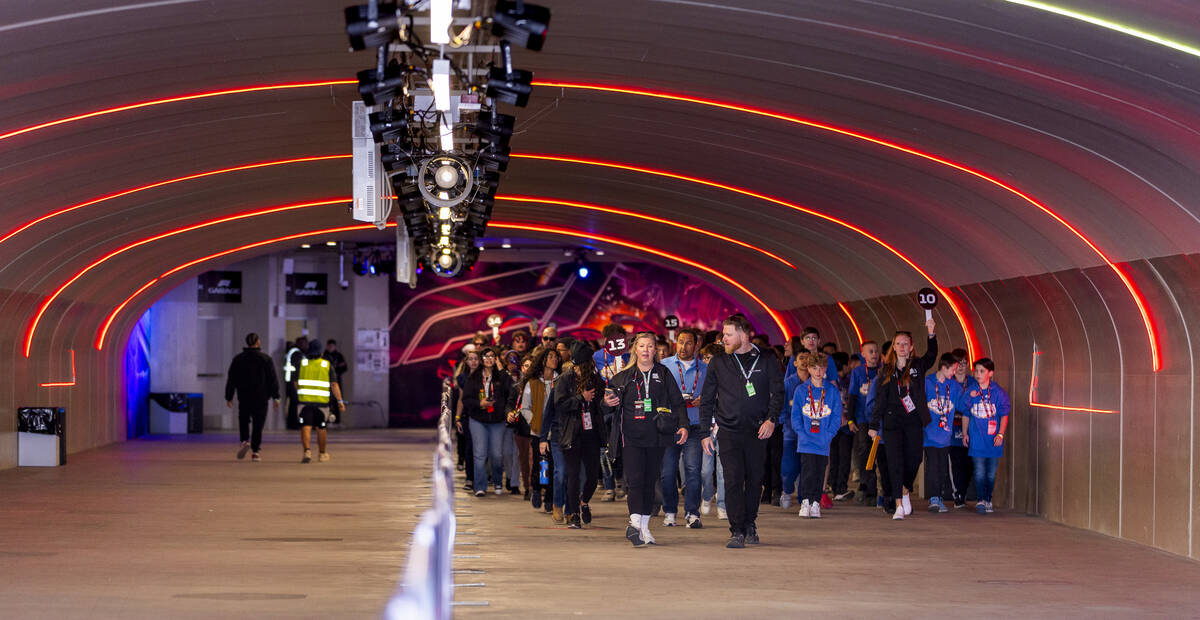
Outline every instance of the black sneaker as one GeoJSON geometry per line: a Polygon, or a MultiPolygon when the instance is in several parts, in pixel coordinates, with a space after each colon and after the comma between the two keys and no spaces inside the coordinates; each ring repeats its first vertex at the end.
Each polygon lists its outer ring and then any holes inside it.
{"type": "Polygon", "coordinates": [[[582,525],[581,520],[579,515],[571,515],[568,520],[567,527],[570,529],[582,529],[582,525]]]}
{"type": "Polygon", "coordinates": [[[486,496],[486,491],[482,490],[478,490],[474,492],[475,497],[482,497],[486,496]]]}
{"type": "Polygon", "coordinates": [[[626,531],[626,537],[632,544],[636,548],[644,547],[646,544],[641,538],[640,533],[640,529],[632,526],[633,525],[628,525],[626,531]]]}
{"type": "Polygon", "coordinates": [[[509,492],[512,495],[517,495],[521,494],[521,491],[519,487],[510,487],[509,492]]]}
{"type": "Polygon", "coordinates": [[[463,488],[463,490],[469,491],[473,491],[474,489],[473,483],[468,481],[469,482],[464,483],[463,488]]]}
{"type": "Polygon", "coordinates": [[[701,529],[703,526],[701,521],[698,515],[692,514],[688,514],[685,518],[687,528],[692,529],[701,529]]]}
{"type": "Polygon", "coordinates": [[[542,505],[542,493],[539,491],[531,494],[531,498],[530,498],[533,509],[536,510],[541,509],[542,505]]]}
{"type": "Polygon", "coordinates": [[[244,459],[247,454],[250,450],[251,446],[250,442],[246,441],[242,442],[237,453],[237,459],[241,460],[244,459]]]}
{"type": "Polygon", "coordinates": [[[747,544],[758,544],[760,542],[756,527],[756,526],[752,524],[748,526],[746,533],[744,537],[744,542],[747,544]]]}
{"type": "Polygon", "coordinates": [[[524,491],[523,499],[526,501],[530,501],[531,497],[531,489],[527,488],[524,491]]]}
{"type": "Polygon", "coordinates": [[[746,542],[745,535],[738,533],[732,535],[726,545],[726,548],[737,549],[744,548],[746,542]]]}
{"type": "Polygon", "coordinates": [[[543,501],[543,508],[544,512],[548,514],[553,512],[553,506],[551,498],[547,497],[543,501]]]}
{"type": "Polygon", "coordinates": [[[580,511],[583,524],[590,523],[592,520],[592,514],[590,508],[587,504],[581,504],[580,511]]]}
{"type": "Polygon", "coordinates": [[[775,496],[770,500],[770,504],[777,507],[780,506],[780,500],[779,496],[775,496]]]}

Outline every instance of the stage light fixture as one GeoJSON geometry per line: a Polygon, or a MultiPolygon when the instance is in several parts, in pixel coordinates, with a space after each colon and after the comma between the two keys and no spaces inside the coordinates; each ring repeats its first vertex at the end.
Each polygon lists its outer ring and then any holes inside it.
{"type": "Polygon", "coordinates": [[[493,145],[479,151],[479,163],[483,165],[486,170],[491,171],[497,171],[501,172],[506,171],[510,158],[511,149],[508,147],[500,147],[493,145]]]}
{"type": "Polygon", "coordinates": [[[481,113],[476,121],[475,133],[483,140],[494,145],[507,146],[514,130],[515,122],[515,116],[503,114],[492,111],[488,114],[481,113]]]}
{"type": "Polygon", "coordinates": [[[370,16],[370,5],[366,4],[347,7],[344,11],[346,26],[346,32],[353,50],[359,51],[372,47],[384,46],[391,42],[396,36],[399,29],[399,20],[401,16],[396,3],[378,3],[376,16],[370,16]]]}
{"type": "Polygon", "coordinates": [[[395,141],[408,142],[408,122],[400,110],[389,109],[368,114],[369,128],[375,142],[381,143],[395,141]]]}
{"type": "Polygon", "coordinates": [[[397,92],[403,90],[407,82],[409,70],[394,60],[386,66],[382,78],[374,68],[361,71],[357,73],[358,89],[360,96],[365,104],[371,106],[394,99],[397,92]]]}
{"type": "Polygon", "coordinates": [[[486,96],[501,102],[523,107],[527,105],[529,97],[532,92],[532,82],[533,76],[531,72],[513,68],[511,53],[511,48],[506,41],[502,41],[500,46],[502,59],[502,66],[494,66],[489,69],[486,90],[486,96]]]}
{"type": "Polygon", "coordinates": [[[551,14],[549,8],[516,0],[498,0],[492,20],[492,33],[508,42],[535,51],[540,51],[544,45],[551,14]]]}

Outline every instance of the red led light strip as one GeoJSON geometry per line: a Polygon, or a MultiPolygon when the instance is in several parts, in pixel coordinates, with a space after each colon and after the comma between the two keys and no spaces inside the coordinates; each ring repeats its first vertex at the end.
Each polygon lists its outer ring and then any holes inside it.
{"type": "Polygon", "coordinates": [[[1133,299],[1143,321],[1150,347],[1153,371],[1160,371],[1162,363],[1157,329],[1150,315],[1147,302],[1123,268],[1116,264],[1082,232],[1044,204],[1004,181],[983,172],[929,153],[886,140],[832,125],[783,113],[726,102],[667,92],[607,85],[558,81],[534,80],[533,85],[550,87],[618,93],[701,105],[766,117],[835,133],[848,137],[873,143],[886,148],[902,152],[972,175],[1012,194],[1037,208],[1071,232],[1093,251],[1118,277],[1133,299]]]}
{"type": "MultiPolygon", "coordinates": [[[[651,254],[710,273],[740,290],[764,308],[776,323],[786,338],[790,338],[790,331],[782,317],[746,288],[725,274],[680,256],[633,242],[587,232],[532,224],[492,221],[488,227],[545,233],[599,241],[651,254]]],[[[261,241],[236,247],[202,257],[177,266],[144,284],[111,311],[97,332],[94,345],[97,350],[102,350],[106,336],[113,322],[124,308],[153,285],[161,280],[190,267],[235,253],[276,243],[314,236],[375,229],[373,225],[350,226],[310,231],[261,241]]],[[[387,227],[394,227],[396,222],[388,222],[387,227]]]]}
{"type": "Polygon", "coordinates": [[[848,307],[844,303],[839,301],[837,304],[850,322],[854,330],[857,337],[857,342],[861,347],[861,344],[864,340],[861,332],[848,307]]]}
{"type": "Polygon", "coordinates": [[[1072,407],[1048,404],[1035,402],[1035,395],[1038,383],[1037,373],[1038,363],[1038,358],[1042,353],[1035,350],[1033,354],[1031,379],[1028,398],[1030,406],[1049,409],[1067,411],[1074,411],[1103,414],[1109,414],[1120,413],[1116,410],[1108,410],[1079,407],[1072,407]]]}
{"type": "Polygon", "coordinates": [[[975,334],[955,298],[911,259],[894,247],[868,231],[848,222],[791,202],[742,188],[700,178],[683,175],[662,170],[635,166],[617,162],[579,158],[545,154],[524,154],[512,153],[511,157],[516,158],[551,161],[604,167],[635,172],[679,180],[724,190],[773,203],[807,214],[838,225],[853,231],[869,239],[892,253],[906,263],[929,282],[947,301],[958,319],[966,337],[969,356],[975,360],[977,346],[975,334]]]}
{"type": "Polygon", "coordinates": [[[39,387],[71,387],[76,385],[76,379],[75,356],[74,349],[69,350],[70,355],[71,379],[69,382],[54,382],[40,383],[39,387]]]}
{"type": "Polygon", "coordinates": [[[262,215],[312,207],[349,202],[350,198],[343,197],[321,201],[279,206],[235,215],[208,221],[185,227],[176,229],[121,246],[89,264],[64,283],[50,295],[44,299],[37,312],[28,325],[25,334],[23,347],[24,357],[30,357],[33,338],[38,324],[50,305],[61,295],[64,290],[91,270],[112,258],[125,252],[149,243],[173,236],[215,225],[262,215]]]}
{"type": "Polygon", "coordinates": [[[120,191],[56,210],[52,212],[18,226],[0,238],[0,245],[14,236],[37,224],[66,213],[124,196],[151,189],[185,181],[223,174],[267,167],[297,163],[342,159],[349,159],[352,155],[329,155],[325,156],[314,156],[254,163],[204,172],[165,180],[120,191]]]}
{"type": "Polygon", "coordinates": [[[167,104],[236,94],[326,86],[357,84],[357,80],[333,80],[326,81],[300,82],[253,86],[203,92],[146,101],[115,107],[98,110],[91,112],[41,123],[0,134],[0,141],[47,128],[126,111],[167,104]]]}
{"type": "Polygon", "coordinates": [[[711,237],[749,249],[756,251],[795,270],[795,266],[790,262],[773,253],[758,247],[721,234],[667,219],[602,205],[543,197],[515,195],[496,195],[495,200],[526,203],[549,204],[597,211],[630,217],[663,224],[711,237]]]}

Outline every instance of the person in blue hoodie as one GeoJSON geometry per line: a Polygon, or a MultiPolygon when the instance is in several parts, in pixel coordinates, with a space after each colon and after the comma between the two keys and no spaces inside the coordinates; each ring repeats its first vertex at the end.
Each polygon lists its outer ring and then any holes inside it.
{"type": "Polygon", "coordinates": [[[796,450],[797,442],[796,435],[790,423],[791,412],[794,401],[793,396],[797,387],[809,379],[808,370],[799,363],[796,355],[790,358],[792,371],[786,377],[784,381],[784,389],[787,399],[780,414],[780,425],[783,430],[783,446],[781,468],[782,486],[782,494],[780,498],[780,506],[786,510],[792,506],[791,495],[796,492],[796,484],[800,469],[800,463],[799,456],[796,450]]]}
{"type": "Polygon", "coordinates": [[[955,379],[957,364],[955,356],[950,352],[940,356],[936,373],[927,376],[925,380],[927,402],[932,419],[924,431],[924,471],[925,491],[928,498],[930,512],[948,512],[942,498],[950,497],[949,462],[949,446],[952,438],[955,413],[962,389],[955,379]]]}
{"type": "Polygon", "coordinates": [[[1011,405],[1007,393],[992,380],[995,368],[994,362],[986,357],[978,360],[973,365],[976,384],[961,395],[958,408],[965,412],[969,426],[964,438],[974,465],[974,479],[977,496],[976,511],[982,514],[993,512],[992,496],[999,459],[1003,456],[1005,435],[1011,405]]]}
{"type": "Polygon", "coordinates": [[[861,505],[875,506],[877,501],[876,478],[875,471],[865,468],[872,442],[868,434],[868,429],[871,407],[873,403],[870,388],[878,373],[880,358],[880,347],[875,341],[869,340],[861,344],[860,350],[863,363],[851,370],[844,415],[847,421],[848,428],[854,433],[853,454],[859,468],[859,486],[856,498],[861,505]]]}
{"type": "Polygon", "coordinates": [[[800,458],[800,493],[801,505],[799,517],[820,518],[820,502],[830,445],[842,422],[842,403],[840,393],[834,380],[826,378],[828,356],[822,353],[802,353],[797,356],[797,364],[801,364],[808,369],[809,379],[798,386],[792,396],[793,403],[790,420],[797,442],[796,450],[800,458]]]}

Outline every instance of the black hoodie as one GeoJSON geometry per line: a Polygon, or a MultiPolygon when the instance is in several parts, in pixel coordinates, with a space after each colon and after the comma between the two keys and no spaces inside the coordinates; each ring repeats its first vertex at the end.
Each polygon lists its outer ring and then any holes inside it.
{"type": "Polygon", "coordinates": [[[279,385],[275,372],[273,360],[258,348],[247,347],[233,359],[229,368],[225,390],[225,401],[232,401],[236,391],[240,403],[264,405],[269,399],[279,399],[279,385]]]}
{"type": "Polygon", "coordinates": [[[722,431],[747,432],[757,432],[762,423],[769,420],[777,424],[785,399],[782,372],[775,352],[770,349],[760,349],[754,345],[746,354],[723,354],[714,356],[709,364],[700,399],[700,424],[709,428],[715,422],[722,431]],[[754,390],[754,396],[748,395],[746,373],[754,390]]]}

